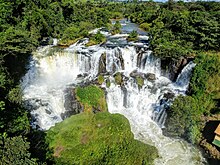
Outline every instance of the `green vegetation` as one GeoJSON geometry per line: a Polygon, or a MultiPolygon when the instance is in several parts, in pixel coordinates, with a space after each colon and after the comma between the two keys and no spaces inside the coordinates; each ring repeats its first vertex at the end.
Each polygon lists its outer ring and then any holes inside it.
{"type": "Polygon", "coordinates": [[[88,162],[91,164],[135,164],[139,165],[143,164],[148,165],[152,165],[154,160],[157,156],[157,152],[156,148],[135,140],[133,135],[130,129],[130,125],[127,119],[121,115],[117,114],[111,114],[107,112],[101,112],[96,114],[88,113],[84,113],[73,116],[58,124],[50,129],[47,134],[47,139],[51,153],[49,153],[55,163],[53,164],[87,164],[88,162]]]}
{"type": "Polygon", "coordinates": [[[141,88],[144,84],[144,79],[142,77],[138,76],[137,75],[136,80],[139,88],[141,88]]]}
{"type": "Polygon", "coordinates": [[[98,84],[100,84],[101,85],[104,81],[105,80],[103,75],[99,75],[98,78],[98,84]]]}
{"type": "Polygon", "coordinates": [[[194,2],[184,3],[180,1],[175,2],[173,1],[168,1],[168,3],[160,4],[152,2],[148,2],[147,5],[145,4],[136,5],[135,7],[130,6],[130,14],[127,15],[132,21],[140,24],[140,27],[147,31],[151,34],[150,47],[153,51],[156,56],[166,59],[176,59],[182,56],[185,57],[190,56],[196,52],[198,52],[201,50],[205,51],[212,50],[219,50],[220,46],[219,38],[220,34],[220,29],[218,28],[220,25],[219,13],[220,9],[220,3],[216,2],[194,2]]]}
{"type": "Polygon", "coordinates": [[[101,35],[100,31],[98,31],[97,34],[91,36],[89,41],[86,45],[86,46],[90,46],[100,44],[105,42],[106,41],[106,37],[102,34],[101,35]]]}
{"type": "Polygon", "coordinates": [[[6,137],[4,136],[0,141],[1,148],[0,153],[0,161],[2,165],[9,164],[22,165],[20,164],[29,165],[37,165],[36,160],[31,158],[30,157],[31,154],[28,151],[29,147],[29,143],[24,140],[21,136],[16,136],[12,138],[6,137]]]}
{"type": "Polygon", "coordinates": [[[107,104],[105,99],[105,95],[104,91],[100,88],[94,85],[89,85],[91,86],[81,87],[76,88],[76,96],[78,101],[81,102],[84,107],[85,111],[91,111],[93,108],[99,111],[107,111],[107,104]]]}
{"type": "Polygon", "coordinates": [[[203,120],[204,117],[208,117],[214,115],[220,111],[219,107],[217,106],[216,101],[220,99],[220,92],[219,88],[220,86],[219,82],[220,78],[220,53],[209,53],[202,53],[198,56],[197,56],[195,60],[196,64],[190,84],[190,90],[191,95],[185,97],[181,96],[175,99],[175,100],[169,111],[170,116],[167,121],[168,129],[172,134],[183,137],[194,143],[199,143],[202,138],[201,133],[205,123],[203,120]]]}
{"type": "Polygon", "coordinates": [[[141,25],[140,23],[140,28],[148,32],[149,31],[150,31],[151,24],[147,23],[142,23],[141,25]]]}
{"type": "Polygon", "coordinates": [[[138,35],[137,31],[135,31],[133,30],[129,35],[127,38],[128,41],[136,41],[138,39],[138,35]]]}
{"type": "Polygon", "coordinates": [[[107,78],[106,83],[107,88],[109,88],[111,85],[111,83],[109,79],[108,80],[107,78]]]}
{"type": "Polygon", "coordinates": [[[112,30],[112,34],[116,34],[121,32],[121,27],[122,27],[119,21],[117,20],[114,25],[112,30]]]}
{"type": "Polygon", "coordinates": [[[122,77],[122,73],[118,72],[114,75],[115,81],[115,83],[118,85],[122,85],[123,81],[122,77]]]}

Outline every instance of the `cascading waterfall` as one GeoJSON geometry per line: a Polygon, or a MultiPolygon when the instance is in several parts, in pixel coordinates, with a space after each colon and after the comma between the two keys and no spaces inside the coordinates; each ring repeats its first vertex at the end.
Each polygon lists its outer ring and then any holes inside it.
{"type": "MultiPolygon", "coordinates": [[[[104,54],[106,56],[102,60],[102,65],[105,77],[111,81],[110,88],[106,87],[105,82],[102,86],[106,88],[107,96],[108,109],[110,113],[119,113],[123,115],[129,120],[132,131],[137,139],[149,144],[156,146],[161,157],[155,161],[155,164],[163,165],[179,165],[202,164],[203,159],[199,151],[184,141],[163,136],[161,128],[164,127],[164,123],[167,115],[165,109],[169,106],[172,99],[165,97],[168,95],[176,96],[182,94],[184,95],[187,88],[192,70],[195,64],[191,62],[183,69],[176,82],[173,82],[166,77],[161,75],[160,60],[152,55],[151,51],[147,50],[146,47],[139,47],[128,44],[126,46],[110,47],[97,45],[88,47],[84,46],[88,39],[85,39],[61,51],[55,51],[53,55],[49,54],[54,48],[51,46],[41,47],[33,54],[33,58],[30,61],[29,70],[22,80],[22,84],[24,96],[24,102],[27,108],[30,110],[34,120],[32,124],[43,130],[47,130],[56,123],[62,121],[62,115],[65,111],[64,105],[65,97],[64,91],[70,86],[74,87],[86,81],[90,81],[96,79],[100,71],[100,60],[104,54]],[[123,85],[121,86],[115,84],[113,76],[117,72],[121,72],[123,76],[123,85]],[[136,79],[130,74],[136,74],[145,78],[143,86],[141,87],[138,85],[136,79]],[[153,76],[149,79],[145,77],[149,76],[149,75],[153,76]]],[[[109,36],[110,40],[115,36],[109,36]]]]}

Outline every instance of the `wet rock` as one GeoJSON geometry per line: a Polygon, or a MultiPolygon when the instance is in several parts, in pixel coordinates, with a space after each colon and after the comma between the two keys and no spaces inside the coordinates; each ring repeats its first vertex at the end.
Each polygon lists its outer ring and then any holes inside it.
{"type": "Polygon", "coordinates": [[[184,67],[191,61],[195,58],[191,57],[187,57],[189,58],[181,57],[177,60],[164,59],[161,61],[161,65],[163,70],[163,75],[168,75],[169,79],[170,79],[174,82],[175,82],[178,76],[181,72],[184,67]]]}
{"type": "Polygon", "coordinates": [[[127,94],[128,92],[126,87],[122,86],[122,88],[121,88],[124,94],[123,101],[123,106],[127,108],[128,107],[127,104],[128,103],[127,98],[127,94]]]}
{"type": "Polygon", "coordinates": [[[138,74],[138,72],[139,71],[135,70],[130,73],[130,77],[131,77],[135,78],[138,74]]]}
{"type": "Polygon", "coordinates": [[[81,74],[77,75],[77,78],[84,78],[88,76],[88,74],[86,73],[81,74]]]}
{"type": "Polygon", "coordinates": [[[99,61],[99,66],[98,71],[99,75],[101,73],[106,73],[107,72],[106,69],[106,53],[103,53],[100,58],[99,61]]]}
{"type": "Polygon", "coordinates": [[[50,115],[51,113],[51,111],[47,109],[45,109],[45,112],[50,115]]]}
{"type": "Polygon", "coordinates": [[[130,77],[134,78],[139,77],[144,78],[142,79],[146,78],[146,74],[141,72],[139,72],[136,70],[135,70],[130,73],[130,77]]]}
{"type": "Polygon", "coordinates": [[[173,99],[175,96],[175,94],[170,92],[168,92],[164,94],[164,98],[169,99],[173,99]]]}
{"type": "Polygon", "coordinates": [[[67,88],[65,91],[65,97],[64,95],[65,100],[64,105],[66,111],[65,112],[61,114],[62,119],[64,120],[66,118],[71,116],[72,115],[73,115],[83,112],[83,108],[79,102],[77,101],[74,88],[67,88]]]}
{"type": "Polygon", "coordinates": [[[143,53],[142,52],[138,54],[137,59],[137,67],[141,68],[142,60],[143,53]]]}
{"type": "Polygon", "coordinates": [[[145,73],[145,76],[148,81],[152,81],[156,80],[156,78],[155,74],[151,73],[147,73],[146,75],[145,73]]]}
{"type": "Polygon", "coordinates": [[[103,111],[97,108],[92,107],[92,112],[95,114],[101,112],[103,111]]]}
{"type": "Polygon", "coordinates": [[[121,50],[118,48],[115,50],[115,58],[116,56],[118,60],[114,62],[116,63],[113,63],[113,72],[117,71],[116,68],[117,70],[117,66],[121,66],[122,71],[124,68],[124,59],[123,59],[121,50]]]}

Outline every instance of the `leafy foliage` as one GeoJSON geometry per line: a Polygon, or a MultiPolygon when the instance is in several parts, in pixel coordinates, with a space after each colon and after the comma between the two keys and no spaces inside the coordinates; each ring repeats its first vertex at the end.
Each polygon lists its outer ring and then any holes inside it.
{"type": "Polygon", "coordinates": [[[121,32],[121,28],[122,26],[118,20],[117,20],[114,25],[112,30],[112,34],[116,34],[121,32]]]}
{"type": "Polygon", "coordinates": [[[187,96],[185,97],[181,96],[175,99],[174,103],[169,110],[169,115],[167,122],[167,129],[172,135],[179,136],[183,137],[194,143],[198,143],[201,138],[201,132],[204,126],[203,119],[202,121],[203,116],[208,116],[212,115],[213,109],[216,114],[218,108],[216,102],[220,97],[219,88],[220,70],[219,65],[220,67],[219,53],[211,53],[203,53],[197,56],[195,60],[196,64],[190,84],[190,90],[191,96],[187,96]]]}
{"type": "Polygon", "coordinates": [[[138,35],[137,31],[132,31],[127,38],[128,41],[136,41],[138,36],[138,35]]]}
{"type": "Polygon", "coordinates": [[[106,37],[102,34],[101,33],[99,30],[97,33],[91,36],[89,42],[85,45],[88,46],[104,43],[106,41],[106,37]]]}
{"type": "Polygon", "coordinates": [[[30,157],[31,154],[28,151],[29,147],[29,143],[24,140],[21,136],[16,136],[12,138],[2,137],[2,139],[0,141],[1,150],[0,151],[0,160],[1,164],[6,164],[23,165],[37,165],[36,160],[31,158],[30,157]]]}
{"type": "Polygon", "coordinates": [[[170,3],[160,4],[149,2],[145,7],[143,4],[137,5],[135,10],[128,16],[135,22],[141,24],[140,27],[150,32],[152,38],[151,39],[150,48],[153,50],[154,54],[162,58],[175,59],[182,56],[184,57],[191,56],[195,51],[204,50],[206,51],[211,50],[219,50],[220,46],[219,41],[220,28],[219,30],[220,22],[219,17],[219,3],[213,2],[204,2],[206,3],[198,2],[188,3],[174,2],[170,3]]]}

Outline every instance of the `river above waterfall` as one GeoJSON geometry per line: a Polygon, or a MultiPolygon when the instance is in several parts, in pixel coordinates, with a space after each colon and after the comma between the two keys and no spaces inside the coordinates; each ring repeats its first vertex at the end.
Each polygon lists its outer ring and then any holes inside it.
{"type": "Polygon", "coordinates": [[[148,37],[143,34],[139,37],[139,41],[135,42],[127,42],[125,37],[129,34],[111,35],[104,32],[108,37],[106,44],[87,47],[85,45],[89,39],[83,39],[65,49],[58,49],[51,45],[49,46],[39,47],[30,60],[29,69],[23,78],[21,83],[23,90],[23,99],[26,106],[30,111],[33,118],[32,126],[43,130],[47,130],[56,123],[63,120],[62,116],[67,110],[64,106],[66,95],[66,89],[75,87],[84,84],[88,84],[96,79],[99,74],[103,74],[105,81],[101,86],[106,90],[108,109],[109,113],[118,113],[124,115],[129,121],[135,138],[146,143],[156,146],[159,152],[160,156],[155,162],[155,164],[162,165],[198,165],[203,164],[203,159],[199,150],[195,148],[183,140],[166,137],[162,134],[162,128],[166,119],[166,107],[170,105],[175,97],[181,94],[185,95],[189,82],[192,70],[195,65],[192,61],[184,68],[178,77],[176,82],[172,82],[169,78],[162,74],[160,59],[152,55],[152,53],[148,48],[147,44],[148,37]],[[123,85],[117,85],[114,78],[116,72],[122,75],[123,85]],[[143,86],[138,85],[137,76],[143,78],[143,86]],[[109,79],[111,86],[107,87],[106,82],[109,79]],[[172,98],[167,98],[168,94],[172,95],[172,98]]]}
{"type": "MultiPolygon", "coordinates": [[[[130,20],[126,19],[120,19],[119,21],[122,26],[121,31],[122,34],[128,34],[134,30],[135,32],[136,30],[138,34],[141,35],[147,35],[147,32],[143,31],[145,30],[140,29],[138,25],[134,23],[130,22],[130,20]]],[[[116,20],[112,20],[112,24],[115,24],[116,20]]]]}

